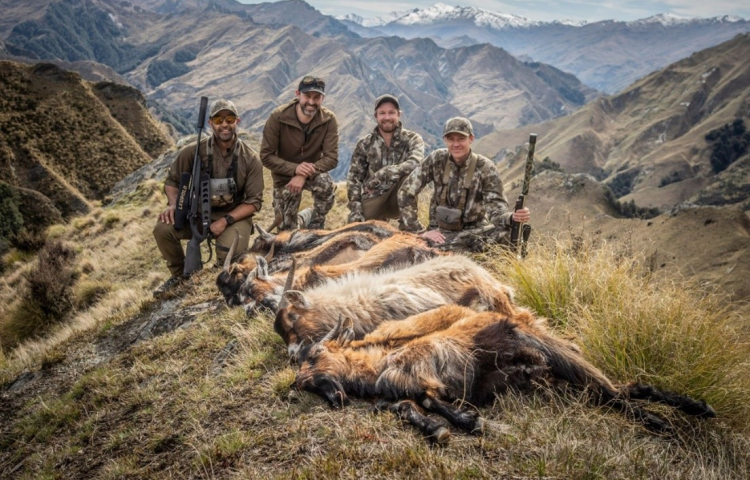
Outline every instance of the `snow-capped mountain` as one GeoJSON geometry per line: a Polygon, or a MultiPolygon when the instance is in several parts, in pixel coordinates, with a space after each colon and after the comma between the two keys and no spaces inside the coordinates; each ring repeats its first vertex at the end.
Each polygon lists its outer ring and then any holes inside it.
{"type": "Polygon", "coordinates": [[[532,21],[524,17],[516,15],[499,13],[475,7],[450,6],[442,3],[438,3],[426,9],[416,9],[399,18],[394,22],[403,25],[427,25],[440,22],[463,21],[470,21],[480,27],[488,27],[497,29],[511,27],[526,27],[539,25],[541,22],[532,21]]]}
{"type": "Polygon", "coordinates": [[[566,20],[547,22],[534,21],[521,16],[471,7],[454,6],[438,3],[428,8],[392,13],[375,21],[376,27],[366,28],[369,19],[351,19],[343,22],[361,37],[386,36],[399,36],[405,38],[430,38],[445,48],[487,43],[500,47],[519,57],[551,64],[560,69],[574,74],[588,85],[607,93],[614,93],[646,74],[700,50],[714,46],[735,36],[750,31],[750,21],[737,17],[689,18],[667,13],[629,22],[610,20],[589,23],[566,20]]]}

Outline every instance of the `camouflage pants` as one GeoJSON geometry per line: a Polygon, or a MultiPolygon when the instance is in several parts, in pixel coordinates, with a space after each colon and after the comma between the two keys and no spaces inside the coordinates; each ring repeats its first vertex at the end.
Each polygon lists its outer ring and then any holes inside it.
{"type": "MultiPolygon", "coordinates": [[[[313,212],[307,227],[311,229],[322,229],[325,225],[325,217],[332,207],[334,202],[334,194],[335,190],[331,176],[327,173],[322,173],[305,182],[303,190],[311,191],[313,199],[313,212]]],[[[298,228],[298,213],[301,200],[301,193],[292,193],[285,187],[274,188],[273,195],[273,205],[276,218],[282,218],[279,230],[290,230],[298,228]]]]}
{"type": "MultiPolygon", "coordinates": [[[[439,229],[446,239],[445,243],[436,247],[443,250],[458,251],[481,252],[491,245],[500,245],[506,247],[511,247],[510,236],[511,232],[509,228],[488,225],[456,232],[439,229]]],[[[531,230],[530,225],[524,225],[524,231],[523,236],[525,241],[528,240],[531,230]]]]}

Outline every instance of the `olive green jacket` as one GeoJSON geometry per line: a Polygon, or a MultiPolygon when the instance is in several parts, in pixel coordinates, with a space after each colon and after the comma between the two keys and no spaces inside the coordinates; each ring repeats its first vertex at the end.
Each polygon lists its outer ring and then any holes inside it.
{"type": "Polygon", "coordinates": [[[265,124],[260,154],[263,165],[271,171],[275,188],[284,187],[295,174],[295,170],[300,163],[306,162],[314,164],[316,168],[316,174],[331,171],[338,163],[338,149],[339,137],[337,120],[333,112],[321,106],[309,126],[307,139],[297,118],[296,107],[298,100],[294,100],[277,108],[273,111],[265,124]]]}

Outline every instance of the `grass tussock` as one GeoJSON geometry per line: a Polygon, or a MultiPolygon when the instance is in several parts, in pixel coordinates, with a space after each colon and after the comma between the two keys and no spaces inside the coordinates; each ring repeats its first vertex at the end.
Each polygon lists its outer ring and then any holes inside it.
{"type": "Polygon", "coordinates": [[[731,306],[721,294],[707,291],[688,281],[678,282],[656,277],[649,267],[648,259],[635,257],[621,245],[598,245],[578,239],[545,239],[532,245],[525,261],[503,251],[493,251],[483,258],[501,277],[515,288],[517,301],[549,319],[552,326],[561,333],[575,336],[586,357],[616,381],[640,381],[703,399],[713,406],[723,421],[743,431],[750,431],[750,401],[747,394],[750,390],[750,343],[742,330],[741,320],[731,311],[731,306]]]}
{"type": "Polygon", "coordinates": [[[75,299],[73,288],[79,275],[75,268],[76,252],[72,247],[59,241],[51,241],[39,253],[37,263],[24,276],[26,284],[22,291],[20,299],[4,321],[0,322],[2,348],[7,349],[30,337],[42,336],[53,326],[63,321],[74,307],[75,299]]]}

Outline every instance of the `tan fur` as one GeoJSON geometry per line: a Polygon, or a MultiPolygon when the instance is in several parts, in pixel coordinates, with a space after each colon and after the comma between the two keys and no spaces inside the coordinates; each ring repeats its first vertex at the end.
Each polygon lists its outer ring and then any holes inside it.
{"type": "Polygon", "coordinates": [[[511,315],[514,310],[510,288],[500,283],[488,272],[467,257],[456,255],[447,257],[438,257],[402,270],[391,270],[375,274],[351,273],[303,293],[293,290],[285,293],[277,315],[275,328],[290,348],[290,354],[295,354],[300,342],[312,342],[321,339],[336,323],[340,314],[353,319],[355,334],[360,338],[372,331],[383,321],[403,319],[415,314],[470,298],[466,305],[475,310],[494,310],[511,315]]]}

